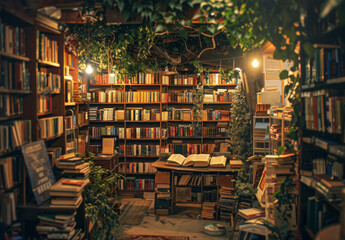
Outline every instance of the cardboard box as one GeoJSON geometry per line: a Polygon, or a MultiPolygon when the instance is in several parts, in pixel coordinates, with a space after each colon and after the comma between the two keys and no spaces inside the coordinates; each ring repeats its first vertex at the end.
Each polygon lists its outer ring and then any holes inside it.
{"type": "Polygon", "coordinates": [[[261,92],[261,104],[270,104],[272,106],[281,106],[281,102],[280,93],[279,91],[267,91],[265,92],[261,92]]]}

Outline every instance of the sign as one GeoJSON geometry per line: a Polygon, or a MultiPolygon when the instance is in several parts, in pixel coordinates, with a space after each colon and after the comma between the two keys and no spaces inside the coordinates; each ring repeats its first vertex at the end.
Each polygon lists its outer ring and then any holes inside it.
{"type": "Polygon", "coordinates": [[[55,182],[55,178],[53,173],[52,168],[46,148],[44,141],[40,139],[40,141],[33,142],[22,146],[21,148],[29,175],[32,188],[37,204],[40,205],[49,198],[48,190],[55,182]]]}
{"type": "Polygon", "coordinates": [[[273,56],[266,55],[264,58],[265,58],[265,75],[266,79],[264,80],[280,80],[280,74],[282,66],[282,61],[273,59],[273,56]]]}

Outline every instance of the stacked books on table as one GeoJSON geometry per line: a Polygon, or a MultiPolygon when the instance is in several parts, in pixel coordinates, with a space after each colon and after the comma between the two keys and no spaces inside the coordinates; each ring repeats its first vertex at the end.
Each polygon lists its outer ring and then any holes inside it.
{"type": "Polygon", "coordinates": [[[215,217],[216,209],[215,211],[216,205],[218,203],[214,202],[204,202],[202,205],[202,210],[201,214],[203,219],[214,219],[215,217]]]}
{"type": "Polygon", "coordinates": [[[82,194],[84,187],[91,181],[88,179],[84,180],[78,179],[69,179],[63,178],[50,187],[49,191],[49,195],[52,197],[50,206],[51,208],[66,209],[77,209],[83,201],[82,194]]]}
{"type": "Polygon", "coordinates": [[[240,160],[230,160],[230,169],[234,169],[233,170],[237,169],[237,170],[242,168],[243,164],[244,163],[240,160]]]}
{"type": "Polygon", "coordinates": [[[38,215],[39,223],[36,227],[37,233],[41,236],[48,239],[79,239],[78,237],[81,233],[81,229],[76,229],[76,223],[75,218],[76,212],[65,214],[58,213],[60,214],[46,214],[46,213],[38,215]]]}
{"type": "Polygon", "coordinates": [[[157,215],[169,215],[169,211],[171,203],[171,195],[170,182],[171,184],[170,177],[170,172],[166,172],[158,171],[155,175],[155,193],[156,197],[155,200],[155,211],[157,215]]]}
{"type": "Polygon", "coordinates": [[[62,169],[62,176],[67,178],[86,179],[88,178],[90,171],[89,163],[84,161],[80,157],[76,157],[74,153],[67,153],[69,154],[62,155],[57,159],[56,164],[57,168],[62,169]]]}
{"type": "Polygon", "coordinates": [[[255,208],[249,208],[245,209],[239,209],[238,213],[239,215],[240,216],[248,220],[248,219],[252,219],[256,218],[263,217],[265,216],[265,212],[261,209],[255,208]]]}
{"type": "Polygon", "coordinates": [[[234,181],[234,176],[232,175],[220,175],[219,178],[219,183],[220,187],[219,194],[219,202],[218,200],[219,208],[219,215],[220,219],[229,220],[231,221],[231,224],[233,224],[233,212],[235,201],[235,197],[234,193],[235,189],[234,181]]]}

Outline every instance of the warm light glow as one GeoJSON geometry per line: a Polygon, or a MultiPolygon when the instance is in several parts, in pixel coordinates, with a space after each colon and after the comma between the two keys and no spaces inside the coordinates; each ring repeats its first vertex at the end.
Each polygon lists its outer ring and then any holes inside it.
{"type": "Polygon", "coordinates": [[[241,69],[237,67],[238,68],[233,69],[239,72],[243,71],[241,69]]]}
{"type": "Polygon", "coordinates": [[[252,65],[255,69],[256,68],[259,66],[259,61],[256,59],[254,59],[252,63],[252,65]]]}
{"type": "Polygon", "coordinates": [[[89,63],[86,68],[86,72],[87,74],[91,74],[93,71],[92,67],[89,63]]]}
{"type": "Polygon", "coordinates": [[[110,75],[111,77],[115,77],[115,73],[111,73],[110,75]]]}

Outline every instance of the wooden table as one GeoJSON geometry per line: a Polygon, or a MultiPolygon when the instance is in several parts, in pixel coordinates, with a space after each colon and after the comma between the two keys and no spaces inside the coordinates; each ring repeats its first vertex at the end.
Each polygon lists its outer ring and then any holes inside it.
{"type": "MultiPolygon", "coordinates": [[[[221,168],[211,167],[188,167],[174,166],[166,165],[166,161],[158,160],[151,165],[154,167],[158,169],[159,170],[166,171],[170,171],[171,173],[171,194],[172,192],[171,201],[171,211],[173,214],[175,206],[194,207],[199,207],[199,209],[202,205],[202,202],[196,202],[198,203],[190,202],[177,202],[175,198],[176,198],[176,187],[174,184],[174,175],[184,173],[189,174],[187,173],[193,174],[191,173],[207,174],[211,173],[216,174],[219,176],[219,174],[224,174],[228,173],[230,174],[234,174],[240,170],[238,169],[231,169],[229,164],[225,167],[221,168]]],[[[217,193],[219,190],[219,184],[217,181],[217,193]]],[[[203,185],[199,186],[203,188],[203,185]]]]}

